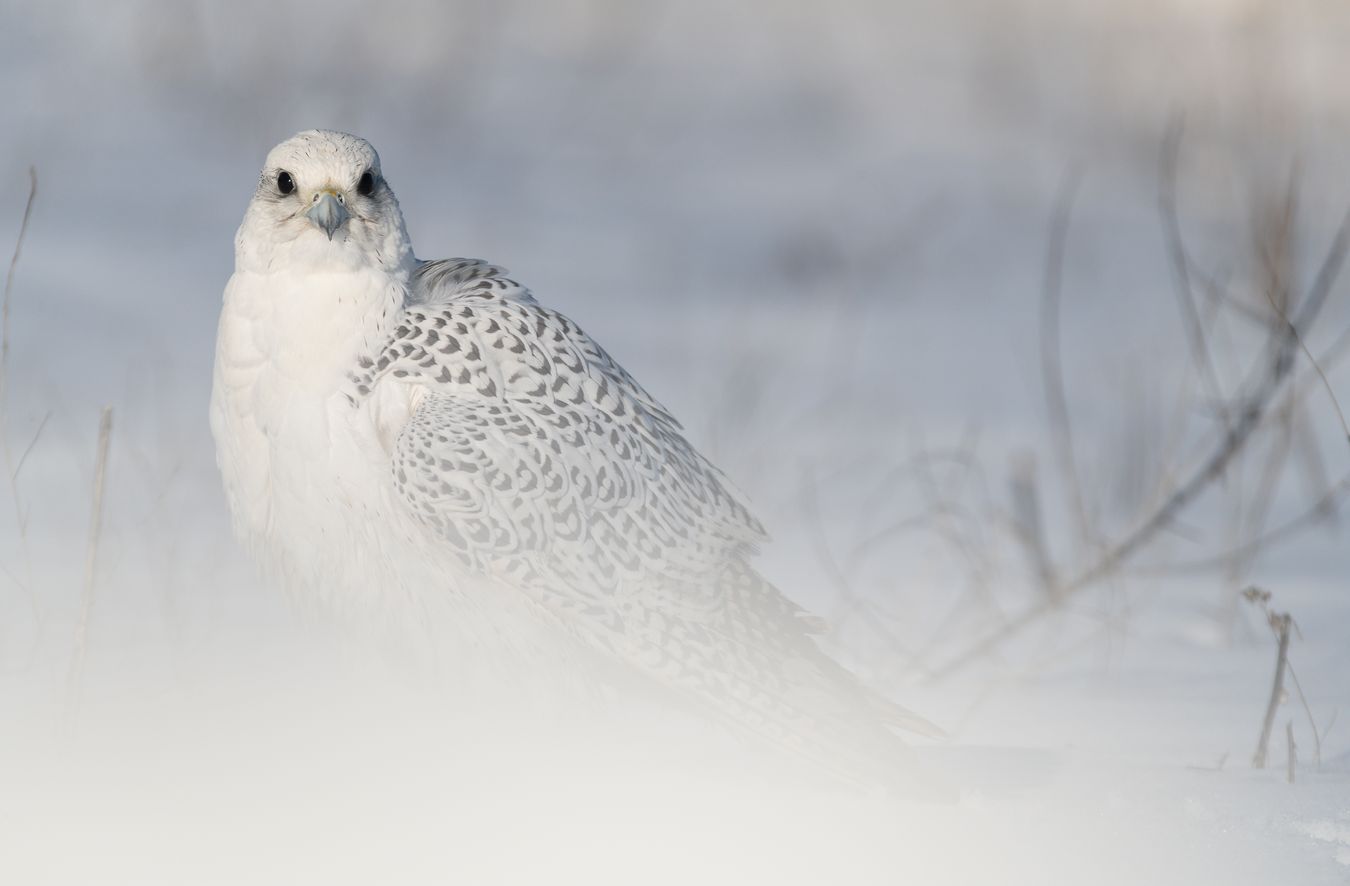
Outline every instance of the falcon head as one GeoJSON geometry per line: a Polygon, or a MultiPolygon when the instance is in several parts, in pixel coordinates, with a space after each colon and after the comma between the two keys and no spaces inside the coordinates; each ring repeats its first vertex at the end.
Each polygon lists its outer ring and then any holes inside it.
{"type": "Polygon", "coordinates": [[[311,130],[299,133],[270,150],[236,241],[239,263],[261,270],[278,270],[300,263],[312,269],[375,264],[396,267],[412,261],[412,252],[397,199],[382,176],[378,154],[366,140],[342,132],[311,130]]]}

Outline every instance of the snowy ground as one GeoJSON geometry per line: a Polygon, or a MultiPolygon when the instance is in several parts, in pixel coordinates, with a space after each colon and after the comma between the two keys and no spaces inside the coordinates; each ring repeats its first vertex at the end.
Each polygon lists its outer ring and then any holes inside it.
{"type": "MultiPolygon", "coordinates": [[[[1350,873],[1350,530],[1333,520],[1239,568],[1153,578],[1142,568],[1224,549],[1238,474],[1196,505],[1132,574],[1083,596],[993,656],[946,680],[926,676],[1003,612],[1017,613],[1036,599],[1024,561],[996,541],[978,588],[963,557],[933,533],[918,456],[958,448],[978,455],[984,484],[940,466],[934,479],[962,500],[1006,500],[1011,468],[1031,452],[1052,481],[1037,338],[1049,219],[1066,174],[1081,173],[1064,277],[1063,360],[1084,470],[1110,530],[1126,526],[1136,470],[1190,367],[1157,210],[1159,145],[1174,112],[1186,112],[1180,195],[1189,238],[1206,265],[1243,279],[1252,202],[1298,159],[1304,185],[1295,271],[1306,286],[1350,197],[1350,17],[1338,4],[1030,2],[796,3],[394,4],[142,3],[0,4],[0,247],[15,242],[33,163],[42,185],[13,291],[6,439],[15,459],[39,436],[0,509],[0,881],[20,883],[587,882],[1347,883],[1350,873]],[[316,124],[359,132],[377,144],[422,256],[478,255],[500,263],[591,332],[685,422],[691,437],[746,490],[775,536],[762,565],[794,598],[840,620],[839,654],[953,735],[919,754],[963,792],[955,806],[909,806],[816,784],[788,787],[742,747],[651,711],[620,720],[600,748],[558,736],[552,753],[500,744],[390,670],[350,652],[258,584],[229,537],[205,416],[218,294],[232,267],[232,235],[267,147],[316,124]],[[1276,646],[1257,610],[1229,605],[1236,590],[1254,581],[1301,625],[1290,656],[1323,736],[1319,768],[1307,715],[1294,699],[1280,708],[1270,770],[1250,770],[1276,646]],[[80,598],[98,409],[115,408],[106,515],[78,718],[64,713],[80,598]],[[1286,721],[1300,749],[1296,783],[1284,782],[1286,721]],[[875,603],[870,622],[839,609],[846,591],[875,603]]],[[[1325,392],[1314,390],[1297,445],[1310,452],[1274,488],[1272,527],[1306,509],[1319,479],[1345,476],[1350,460],[1325,392]]],[[[1342,283],[1308,345],[1323,348],[1350,324],[1350,281],[1342,283]]],[[[1232,389],[1250,357],[1240,333],[1215,345],[1220,374],[1232,389]]],[[[1048,495],[1053,553],[1073,556],[1073,528],[1048,495]]],[[[1330,386],[1350,408],[1348,360],[1328,369],[1330,386]]]]}

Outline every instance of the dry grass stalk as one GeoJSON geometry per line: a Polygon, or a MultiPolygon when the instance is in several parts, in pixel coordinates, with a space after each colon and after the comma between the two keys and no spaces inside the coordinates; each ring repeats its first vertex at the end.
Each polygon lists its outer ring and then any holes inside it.
{"type": "Polygon", "coordinates": [[[16,464],[9,443],[8,412],[7,405],[11,303],[15,273],[21,255],[38,189],[37,173],[35,167],[29,167],[30,188],[14,250],[8,267],[0,309],[0,453],[3,457],[15,515],[23,574],[21,578],[5,571],[27,594],[34,621],[40,626],[42,619],[32,578],[31,562],[27,542],[27,520],[17,483],[18,475],[24,461],[45,427],[47,418],[42,420],[32,440],[16,464]]]}
{"type": "Polygon", "coordinates": [[[3,420],[3,409],[6,402],[10,333],[10,315],[11,297],[15,272],[19,260],[29,224],[38,186],[36,168],[29,167],[30,189],[14,251],[8,268],[3,295],[3,301],[0,305],[0,420],[3,420]]]}
{"type": "MultiPolygon", "coordinates": [[[[1088,544],[1094,538],[1079,473],[1061,363],[1059,320],[1064,260],[1074,201],[1078,190],[1079,174],[1072,173],[1066,178],[1056,202],[1052,218],[1041,306],[1041,360],[1043,380],[1056,460],[1065,486],[1069,493],[1081,541],[1088,544]]],[[[1062,596],[1062,588],[1046,587],[1047,596],[1056,600],[1062,596]]]]}
{"type": "Polygon", "coordinates": [[[1061,584],[1050,557],[1035,477],[1035,462],[1028,459],[1021,462],[1014,470],[1011,477],[1010,492],[1013,511],[1013,533],[1023,547],[1037,581],[1051,600],[1057,599],[1061,584]]]}
{"type": "Polygon", "coordinates": [[[1287,670],[1301,704],[1309,721],[1314,744],[1314,764],[1319,771],[1321,768],[1321,742],[1323,733],[1319,730],[1312,713],[1311,708],[1302,689],[1292,662],[1287,662],[1287,670]]]}
{"type": "Polygon", "coordinates": [[[1177,181],[1181,143],[1184,130],[1184,120],[1179,116],[1173,120],[1164,139],[1160,167],[1159,209],[1165,232],[1177,299],[1183,320],[1192,357],[1200,373],[1211,401],[1219,407],[1225,427],[1229,424],[1230,419],[1214,362],[1207,340],[1192,281],[1191,266],[1180,224],[1177,206],[1177,181]]]}
{"type": "Polygon", "coordinates": [[[87,651],[89,628],[95,597],[95,583],[98,552],[102,529],[102,518],[108,459],[112,427],[112,409],[104,406],[100,418],[91,517],[86,553],[82,601],[76,631],[74,652],[67,680],[67,715],[73,717],[78,709],[81,679],[87,651]]]}
{"type": "Polygon", "coordinates": [[[1292,728],[1292,720],[1286,722],[1287,769],[1286,772],[1287,782],[1291,784],[1295,783],[1295,774],[1297,759],[1297,749],[1292,728]]]}
{"type": "Polygon", "coordinates": [[[1271,692],[1264,718],[1261,733],[1253,759],[1252,768],[1264,768],[1267,760],[1269,743],[1277,711],[1285,696],[1284,679],[1288,663],[1288,651],[1293,625],[1292,618],[1289,613],[1275,613],[1268,608],[1271,593],[1254,587],[1244,591],[1244,596],[1248,601],[1261,606],[1265,609],[1270,626],[1278,638],[1277,663],[1271,692]]]}
{"type": "Polygon", "coordinates": [[[1267,760],[1269,742],[1277,710],[1284,697],[1284,676],[1286,672],[1288,651],[1291,632],[1291,617],[1285,613],[1277,616],[1272,616],[1271,627],[1276,631],[1279,641],[1275,674],[1259,741],[1253,760],[1253,768],[1264,768],[1267,760]]]}
{"type": "MultiPolygon", "coordinates": [[[[1284,700],[1286,694],[1282,687],[1281,672],[1287,673],[1307,718],[1313,739],[1315,765],[1320,771],[1322,738],[1335,722],[1335,711],[1325,731],[1319,728],[1288,653],[1288,639],[1300,630],[1289,613],[1276,613],[1270,607],[1271,595],[1269,591],[1255,587],[1249,587],[1240,594],[1244,600],[1260,608],[1273,632],[1281,643],[1276,677],[1280,703],[1284,700]]],[[[1268,740],[1268,734],[1274,714],[1272,709],[1268,708],[1263,738],[1268,740]]]]}

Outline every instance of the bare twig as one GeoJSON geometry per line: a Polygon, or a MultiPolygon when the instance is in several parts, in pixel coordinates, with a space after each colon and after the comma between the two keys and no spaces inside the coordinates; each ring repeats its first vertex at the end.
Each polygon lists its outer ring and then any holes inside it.
{"type": "Polygon", "coordinates": [[[91,518],[85,560],[83,598],[76,631],[75,648],[67,680],[67,715],[72,718],[78,709],[80,685],[87,651],[89,625],[94,604],[97,557],[102,528],[102,518],[108,456],[112,427],[112,409],[104,406],[100,419],[91,518]]]}

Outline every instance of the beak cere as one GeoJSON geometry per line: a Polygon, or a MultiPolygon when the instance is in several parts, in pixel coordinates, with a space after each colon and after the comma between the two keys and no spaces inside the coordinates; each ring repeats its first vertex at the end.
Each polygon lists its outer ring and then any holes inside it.
{"type": "Polygon", "coordinates": [[[331,241],[336,230],[345,223],[349,216],[348,212],[339,197],[333,191],[325,190],[318,194],[313,206],[307,211],[306,215],[316,226],[324,231],[331,241]]]}

